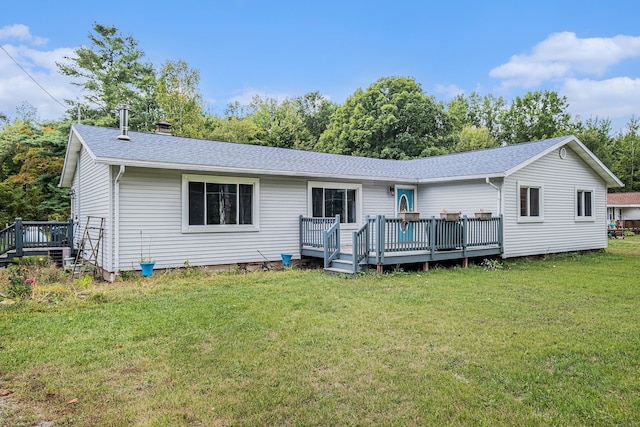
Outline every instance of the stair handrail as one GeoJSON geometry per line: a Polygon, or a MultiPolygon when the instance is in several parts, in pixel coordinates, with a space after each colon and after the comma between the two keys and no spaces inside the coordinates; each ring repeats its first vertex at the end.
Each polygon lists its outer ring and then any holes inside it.
{"type": "Polygon", "coordinates": [[[331,262],[339,256],[340,250],[340,215],[336,215],[334,224],[327,230],[323,232],[324,250],[324,269],[329,268],[331,262]]]}
{"type": "Polygon", "coordinates": [[[15,223],[14,223],[1,230],[0,231],[0,256],[12,250],[16,249],[16,240],[15,223]]]}
{"type": "Polygon", "coordinates": [[[353,261],[352,270],[355,275],[359,270],[359,264],[366,259],[368,263],[369,249],[369,216],[367,216],[363,225],[358,230],[353,232],[352,240],[353,256],[353,261]]]}

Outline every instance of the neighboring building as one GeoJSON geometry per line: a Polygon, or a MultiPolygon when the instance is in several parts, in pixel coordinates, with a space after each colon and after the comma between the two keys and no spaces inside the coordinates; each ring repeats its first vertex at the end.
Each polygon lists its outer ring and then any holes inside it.
{"type": "Polygon", "coordinates": [[[629,192],[625,193],[611,193],[607,195],[607,200],[608,216],[609,220],[619,221],[622,220],[640,220],[640,192],[629,192]]]}
{"type": "MultiPolygon", "coordinates": [[[[60,186],[72,187],[72,214],[77,223],[76,239],[82,239],[88,216],[103,218],[101,256],[111,280],[118,271],[138,269],[139,256],[155,258],[158,268],[217,265],[279,260],[283,252],[298,260],[303,252],[301,217],[315,218],[340,216],[341,244],[352,244],[352,232],[371,221],[368,216],[398,217],[401,211],[419,211],[423,222],[396,227],[391,240],[414,240],[419,227],[435,227],[435,219],[444,210],[472,217],[480,210],[492,212],[498,223],[498,253],[505,258],[568,251],[599,249],[607,247],[606,189],[623,185],[574,135],[485,150],[411,160],[377,159],[132,132],[120,140],[121,130],[78,125],[72,125],[60,186]]],[[[426,261],[436,258],[423,258],[435,248],[425,246],[406,259],[426,261]]],[[[433,244],[433,234],[420,237],[428,246],[433,244]]],[[[465,249],[461,253],[465,258],[472,255],[465,249]]],[[[371,231],[371,239],[382,237],[371,231]]]]}
{"type": "Polygon", "coordinates": [[[629,192],[625,193],[612,193],[607,195],[607,206],[609,222],[612,236],[624,236],[624,231],[640,232],[640,192],[629,192]]]}

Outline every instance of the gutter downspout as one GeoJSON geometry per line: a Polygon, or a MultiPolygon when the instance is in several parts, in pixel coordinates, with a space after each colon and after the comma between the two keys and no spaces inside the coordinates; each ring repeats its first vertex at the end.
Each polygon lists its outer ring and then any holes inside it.
{"type": "Polygon", "coordinates": [[[485,177],[485,182],[498,192],[498,201],[497,199],[498,205],[498,215],[502,215],[502,209],[501,211],[502,203],[501,205],[502,199],[502,188],[497,186],[491,182],[489,177],[485,177]]]}
{"type": "Polygon", "coordinates": [[[125,165],[120,165],[119,171],[114,181],[115,186],[114,193],[114,212],[114,230],[113,234],[114,238],[114,258],[113,263],[115,275],[119,270],[119,219],[120,215],[119,204],[120,196],[119,198],[120,188],[120,179],[125,172],[125,165]]]}
{"type": "Polygon", "coordinates": [[[501,256],[504,260],[505,255],[504,250],[505,239],[504,238],[504,218],[502,214],[502,185],[499,187],[491,182],[489,177],[485,177],[485,182],[495,190],[499,193],[497,195],[498,213],[499,217],[500,215],[501,221],[499,230],[501,245],[501,256]]]}

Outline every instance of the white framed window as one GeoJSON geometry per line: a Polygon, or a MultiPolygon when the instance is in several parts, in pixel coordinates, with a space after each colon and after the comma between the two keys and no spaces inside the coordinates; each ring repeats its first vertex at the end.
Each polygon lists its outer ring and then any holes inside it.
{"type": "Polygon", "coordinates": [[[518,182],[517,188],[518,194],[518,222],[544,222],[544,189],[542,185],[533,183],[518,182]]]}
{"type": "Polygon", "coordinates": [[[575,221],[595,221],[595,190],[592,188],[587,189],[581,188],[576,187],[575,192],[575,221]]]}
{"type": "Polygon", "coordinates": [[[340,222],[347,224],[356,224],[360,222],[361,210],[362,203],[361,202],[362,186],[358,184],[327,182],[314,182],[310,181],[308,184],[308,214],[312,217],[334,217],[340,214],[340,222]]]}
{"type": "Polygon", "coordinates": [[[245,178],[183,174],[182,179],[182,226],[183,232],[225,232],[258,231],[259,179],[255,178],[245,178]]]}

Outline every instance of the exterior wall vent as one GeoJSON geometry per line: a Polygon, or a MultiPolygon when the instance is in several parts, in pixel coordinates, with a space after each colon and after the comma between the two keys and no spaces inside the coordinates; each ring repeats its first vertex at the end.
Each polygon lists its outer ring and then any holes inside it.
{"type": "Polygon", "coordinates": [[[119,107],[120,121],[120,128],[121,134],[117,138],[122,141],[128,141],[131,139],[128,135],[128,121],[129,109],[130,109],[129,105],[124,104],[119,107]]]}

